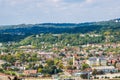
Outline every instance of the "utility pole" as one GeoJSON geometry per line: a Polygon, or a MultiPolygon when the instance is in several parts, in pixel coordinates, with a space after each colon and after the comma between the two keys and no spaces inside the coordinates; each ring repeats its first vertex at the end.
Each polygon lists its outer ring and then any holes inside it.
{"type": "Polygon", "coordinates": [[[90,80],[90,72],[88,72],[88,80],[90,80]]]}

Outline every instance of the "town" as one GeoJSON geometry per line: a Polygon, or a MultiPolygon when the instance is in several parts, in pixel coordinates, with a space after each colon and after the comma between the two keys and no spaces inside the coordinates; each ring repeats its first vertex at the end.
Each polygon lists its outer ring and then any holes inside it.
{"type": "MultiPolygon", "coordinates": [[[[49,44],[49,45],[44,42],[41,42],[42,45],[41,48],[36,48],[38,47],[28,44],[30,45],[15,45],[18,43],[10,42],[12,43],[2,44],[1,42],[0,47],[1,51],[0,56],[0,71],[1,75],[12,76],[10,77],[17,76],[22,79],[31,79],[32,77],[32,80],[36,79],[45,80],[43,79],[60,80],[64,80],[68,79],[70,80],[95,79],[120,79],[120,43],[108,43],[110,42],[102,43],[89,43],[77,46],[71,46],[71,44],[67,44],[65,43],[66,46],[62,47],[59,45],[64,45],[64,43],[58,44],[59,43],[49,44]],[[50,48],[46,48],[49,46],[51,46],[50,48]]],[[[100,35],[98,35],[93,34],[87,36],[94,37],[100,37],[100,35]]],[[[59,38],[60,34],[53,34],[52,36],[56,37],[57,35],[59,38]]],[[[37,38],[40,37],[40,38],[42,37],[38,35],[34,36],[37,38]]],[[[86,37],[85,35],[81,34],[79,36],[86,37]]]]}
{"type": "Polygon", "coordinates": [[[120,80],[120,0],[0,0],[0,80],[120,80]]]}

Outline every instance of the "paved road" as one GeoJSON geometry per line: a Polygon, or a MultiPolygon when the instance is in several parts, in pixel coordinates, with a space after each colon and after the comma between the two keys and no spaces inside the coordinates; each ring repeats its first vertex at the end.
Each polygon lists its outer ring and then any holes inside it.
{"type": "MultiPolygon", "coordinates": [[[[0,73],[0,80],[9,80],[8,77],[10,75],[6,75],[2,73],[0,73]]],[[[10,76],[11,79],[14,79],[12,78],[14,77],[10,76]]]]}
{"type": "Polygon", "coordinates": [[[63,71],[64,75],[67,76],[73,76],[71,74],[64,70],[63,71]]]}
{"type": "Polygon", "coordinates": [[[9,80],[7,76],[0,75],[0,80],[9,80]]]}
{"type": "MultiPolygon", "coordinates": [[[[110,79],[114,78],[112,77],[120,76],[120,73],[116,73],[112,74],[108,73],[110,74],[100,75],[98,75],[96,76],[101,78],[106,76],[111,78],[110,79]]],[[[120,79],[119,78],[119,80],[120,80],[120,79]]]]}

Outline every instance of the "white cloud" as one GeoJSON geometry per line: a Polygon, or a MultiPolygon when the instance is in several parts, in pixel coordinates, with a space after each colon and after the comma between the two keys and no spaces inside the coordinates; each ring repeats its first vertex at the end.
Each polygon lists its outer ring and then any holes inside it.
{"type": "Polygon", "coordinates": [[[115,16],[120,16],[120,6],[119,8],[120,1],[110,0],[0,0],[0,11],[1,9],[0,18],[1,16],[0,21],[4,21],[5,24],[7,19],[9,23],[10,22],[13,22],[17,20],[22,22],[22,21],[29,22],[32,17],[31,23],[33,21],[34,23],[40,19],[43,22],[75,22],[88,21],[92,21],[99,20],[111,17],[113,18],[115,16]],[[11,21],[8,20],[10,20],[11,18],[11,21]],[[9,19],[8,18],[9,15],[9,19]],[[3,20],[4,19],[6,20],[3,20]]]}
{"type": "Polygon", "coordinates": [[[24,3],[28,0],[3,0],[4,2],[5,3],[11,5],[15,5],[24,3]]]}
{"type": "Polygon", "coordinates": [[[95,1],[96,0],[86,0],[87,3],[91,3],[95,1]]]}
{"type": "Polygon", "coordinates": [[[51,1],[55,3],[57,3],[61,1],[59,0],[49,0],[51,1]]]}

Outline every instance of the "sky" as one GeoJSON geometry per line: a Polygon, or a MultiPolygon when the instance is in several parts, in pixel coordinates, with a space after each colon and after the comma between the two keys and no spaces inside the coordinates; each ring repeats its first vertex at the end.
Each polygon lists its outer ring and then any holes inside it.
{"type": "Polygon", "coordinates": [[[77,23],[90,22],[107,20],[116,18],[120,18],[120,0],[0,0],[0,25],[5,25],[22,24],[30,24],[47,23],[77,23]]]}

